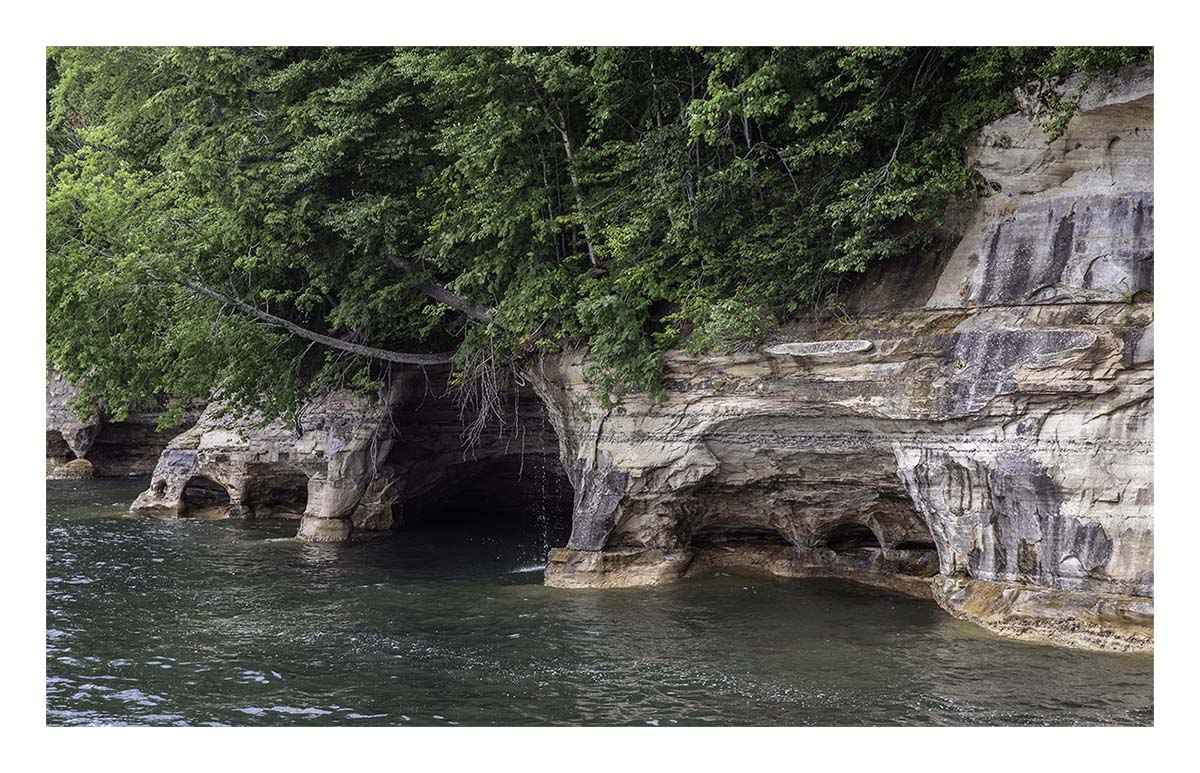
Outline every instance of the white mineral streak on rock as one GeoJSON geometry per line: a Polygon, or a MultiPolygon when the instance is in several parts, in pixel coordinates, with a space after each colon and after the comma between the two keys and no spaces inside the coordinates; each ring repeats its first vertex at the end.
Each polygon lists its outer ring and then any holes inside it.
{"type": "Polygon", "coordinates": [[[873,347],[870,341],[858,339],[857,340],[818,341],[781,343],[769,346],[764,349],[767,354],[776,355],[813,357],[828,356],[867,352],[873,347]]]}

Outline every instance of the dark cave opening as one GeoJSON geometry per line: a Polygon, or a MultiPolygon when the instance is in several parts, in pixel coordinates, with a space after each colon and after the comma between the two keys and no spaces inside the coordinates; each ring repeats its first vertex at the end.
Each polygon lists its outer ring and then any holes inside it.
{"type": "Polygon", "coordinates": [[[47,430],[46,436],[47,442],[47,450],[46,448],[47,459],[57,464],[62,465],[73,460],[77,457],[71,450],[63,437],[61,432],[57,430],[47,430]]]}
{"type": "Polygon", "coordinates": [[[222,485],[203,475],[196,475],[187,481],[181,495],[180,516],[204,519],[215,519],[228,517],[230,513],[230,496],[222,485]]]}
{"type": "Polygon", "coordinates": [[[825,541],[827,547],[837,553],[843,553],[881,547],[878,539],[872,530],[864,524],[856,523],[844,523],[836,526],[830,531],[825,541]]]}
{"type": "Polygon", "coordinates": [[[936,544],[931,540],[906,540],[898,543],[893,546],[893,550],[912,551],[932,551],[936,552],[936,544]]]}
{"type": "Polygon", "coordinates": [[[778,530],[771,528],[757,528],[753,526],[722,526],[718,524],[709,523],[694,532],[689,542],[691,547],[700,548],[719,546],[746,545],[765,546],[788,545],[792,544],[778,530]]]}
{"type": "Polygon", "coordinates": [[[902,575],[913,577],[928,577],[937,573],[939,565],[938,552],[931,538],[916,532],[909,526],[899,541],[889,547],[882,543],[874,531],[864,523],[846,522],[835,525],[823,538],[823,547],[832,553],[834,563],[844,568],[858,569],[878,574],[902,575]]]}
{"type": "Polygon", "coordinates": [[[147,472],[152,470],[162,449],[172,436],[173,430],[155,433],[153,425],[133,422],[105,422],[99,428],[88,453],[88,459],[95,465],[98,475],[104,477],[114,477],[147,472]]]}
{"type": "Polygon", "coordinates": [[[308,499],[308,476],[301,470],[289,465],[261,464],[248,467],[248,480],[243,491],[242,504],[246,516],[256,518],[276,518],[299,519],[304,515],[308,499]]]}
{"type": "Polygon", "coordinates": [[[556,454],[513,454],[485,460],[468,461],[448,467],[433,486],[403,503],[402,516],[399,520],[401,529],[459,531],[538,542],[550,546],[565,544],[570,534],[574,492],[556,454]]]}

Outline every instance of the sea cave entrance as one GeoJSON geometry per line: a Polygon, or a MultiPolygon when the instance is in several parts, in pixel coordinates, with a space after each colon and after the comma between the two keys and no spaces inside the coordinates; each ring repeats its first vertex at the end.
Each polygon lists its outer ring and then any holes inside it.
{"type": "Polygon", "coordinates": [[[242,494],[242,509],[245,516],[259,519],[274,518],[299,519],[304,515],[308,499],[308,476],[296,467],[285,464],[258,464],[249,466],[242,494]]]}
{"type": "Polygon", "coordinates": [[[507,455],[483,460],[467,460],[444,468],[438,478],[422,491],[396,506],[394,515],[399,531],[445,532],[447,537],[497,541],[518,547],[522,557],[541,562],[550,548],[565,544],[570,533],[574,494],[571,484],[563,470],[557,454],[536,453],[507,455]]]}
{"type": "Polygon", "coordinates": [[[524,564],[544,564],[549,548],[565,545],[570,537],[575,491],[560,459],[560,443],[545,405],[530,387],[513,382],[503,385],[498,404],[500,414],[470,441],[461,406],[453,400],[431,395],[423,381],[414,381],[392,410],[391,425],[397,439],[380,465],[396,483],[385,491],[382,498],[392,501],[391,522],[396,533],[424,533],[434,539],[464,544],[489,542],[519,547],[524,564]]]}
{"type": "Polygon", "coordinates": [[[936,546],[927,526],[915,513],[910,517],[901,519],[882,517],[877,513],[870,524],[859,521],[848,521],[835,524],[819,537],[811,553],[832,568],[874,574],[919,578],[932,577],[939,569],[939,560],[936,546]]]}
{"type": "Polygon", "coordinates": [[[180,516],[208,520],[215,520],[231,517],[231,500],[228,491],[219,483],[204,475],[195,475],[185,483],[180,500],[180,516]]]}

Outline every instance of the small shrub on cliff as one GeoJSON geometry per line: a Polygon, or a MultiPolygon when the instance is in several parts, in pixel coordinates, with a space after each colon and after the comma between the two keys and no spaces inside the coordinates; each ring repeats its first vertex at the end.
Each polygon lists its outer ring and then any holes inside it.
{"type": "Polygon", "coordinates": [[[749,351],[761,344],[776,326],[765,309],[756,304],[748,303],[735,298],[727,298],[706,305],[702,310],[689,312],[687,316],[695,320],[695,328],[686,340],[686,349],[693,355],[708,353],[728,353],[749,351]]]}

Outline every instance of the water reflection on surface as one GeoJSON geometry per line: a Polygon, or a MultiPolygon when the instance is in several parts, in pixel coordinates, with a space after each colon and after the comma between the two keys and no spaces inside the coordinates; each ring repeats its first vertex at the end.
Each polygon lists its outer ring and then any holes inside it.
{"type": "Polygon", "coordinates": [[[47,566],[47,721],[51,724],[688,724],[1148,724],[1152,722],[1152,658],[1079,652],[1002,640],[922,602],[839,583],[718,576],[659,588],[599,591],[547,589],[540,584],[541,537],[484,537],[464,532],[425,531],[349,545],[310,545],[293,540],[295,522],[159,521],[123,515],[146,481],[49,482],[47,566]]]}

